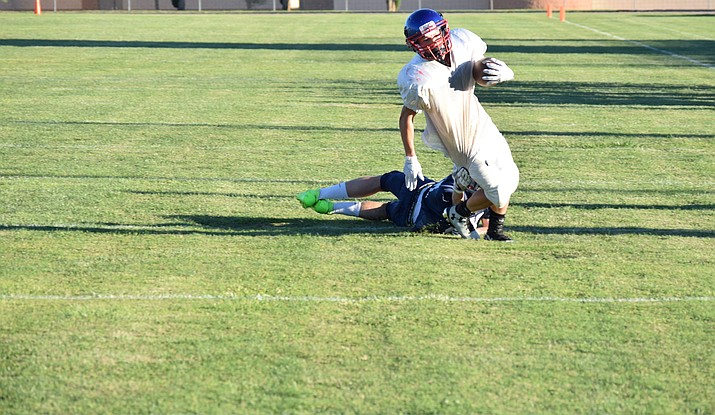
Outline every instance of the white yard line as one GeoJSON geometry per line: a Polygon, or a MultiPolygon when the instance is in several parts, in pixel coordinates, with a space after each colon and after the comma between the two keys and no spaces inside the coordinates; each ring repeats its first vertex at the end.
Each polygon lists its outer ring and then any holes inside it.
{"type": "Polygon", "coordinates": [[[384,296],[348,297],[292,296],[255,295],[246,296],[199,294],[159,294],[155,295],[125,294],[53,295],[9,294],[0,294],[0,300],[7,301],[142,301],[185,300],[233,301],[252,302],[294,302],[317,303],[360,303],[383,302],[430,302],[475,303],[504,303],[527,302],[578,303],[662,303],[685,302],[710,302],[715,301],[715,297],[709,296],[688,297],[626,298],[600,297],[580,298],[558,297],[459,297],[433,294],[422,296],[384,296]]]}
{"type": "Polygon", "coordinates": [[[648,49],[652,51],[688,61],[694,64],[711,69],[715,69],[715,65],[711,65],[686,56],[677,54],[666,50],[657,48],[638,41],[626,39],[622,37],[587,26],[569,21],[567,19],[566,23],[591,31],[602,35],[626,42],[648,49]]]}

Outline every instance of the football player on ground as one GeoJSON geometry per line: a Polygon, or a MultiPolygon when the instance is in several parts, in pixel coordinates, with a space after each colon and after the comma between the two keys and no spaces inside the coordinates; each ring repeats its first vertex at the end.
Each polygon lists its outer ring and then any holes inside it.
{"type": "MultiPolygon", "coordinates": [[[[298,194],[297,198],[304,208],[311,208],[320,214],[339,214],[358,217],[370,220],[390,220],[397,226],[409,228],[413,231],[419,231],[441,233],[452,233],[453,228],[442,213],[447,208],[466,199],[473,191],[474,182],[470,179],[466,169],[462,169],[437,182],[428,178],[419,178],[415,187],[411,190],[406,186],[404,173],[396,171],[389,172],[379,176],[367,176],[336,184],[325,188],[308,190],[298,194]],[[398,200],[383,202],[365,200],[359,201],[333,202],[333,200],[343,200],[369,197],[380,192],[391,192],[398,200]]],[[[469,216],[467,225],[470,233],[469,238],[476,239],[485,234],[488,217],[484,216],[486,209],[469,216]]]]}
{"type": "Polygon", "coordinates": [[[442,152],[451,159],[457,169],[464,167],[480,188],[466,200],[445,210],[444,214],[463,238],[470,238],[466,220],[472,213],[488,208],[490,212],[489,228],[484,239],[499,241],[512,241],[504,232],[504,221],[511,195],[518,187],[519,171],[514,161],[508,144],[480,103],[474,92],[475,84],[489,86],[513,79],[515,74],[503,61],[484,57],[488,46],[480,37],[466,29],[450,29],[442,14],[430,9],[419,9],[408,16],[404,29],[407,46],[417,54],[398,74],[398,84],[404,104],[399,119],[400,132],[406,156],[404,170],[406,185],[410,190],[419,185],[423,175],[414,147],[414,117],[423,112],[426,118],[426,127],[422,135],[423,142],[429,147],[442,152]]]}

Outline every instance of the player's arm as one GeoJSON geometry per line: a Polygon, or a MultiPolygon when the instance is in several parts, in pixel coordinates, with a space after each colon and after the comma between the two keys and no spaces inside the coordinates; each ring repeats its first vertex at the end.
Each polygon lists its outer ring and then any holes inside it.
{"type": "Polygon", "coordinates": [[[402,140],[405,151],[405,156],[416,156],[414,144],[414,119],[417,113],[405,106],[403,106],[399,120],[399,126],[402,140]]]}
{"type": "Polygon", "coordinates": [[[417,185],[417,178],[424,179],[421,166],[417,158],[414,143],[414,118],[417,112],[403,105],[399,120],[399,126],[402,140],[405,152],[405,162],[404,166],[405,182],[406,187],[410,190],[414,190],[417,185]]]}
{"type": "Polygon", "coordinates": [[[472,73],[475,82],[481,86],[486,87],[514,79],[514,71],[506,65],[503,61],[494,58],[488,57],[474,63],[472,73]]]}

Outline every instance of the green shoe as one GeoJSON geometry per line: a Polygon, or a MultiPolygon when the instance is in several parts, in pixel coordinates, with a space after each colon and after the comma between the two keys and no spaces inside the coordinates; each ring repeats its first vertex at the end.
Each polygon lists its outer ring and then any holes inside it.
{"type": "Polygon", "coordinates": [[[320,193],[320,189],[310,189],[312,190],[307,190],[298,194],[296,197],[301,203],[304,208],[308,208],[314,206],[318,201],[320,193]]]}
{"type": "Polygon", "coordinates": [[[334,204],[333,202],[325,199],[319,199],[312,207],[317,213],[324,214],[332,214],[333,210],[334,204]]]}

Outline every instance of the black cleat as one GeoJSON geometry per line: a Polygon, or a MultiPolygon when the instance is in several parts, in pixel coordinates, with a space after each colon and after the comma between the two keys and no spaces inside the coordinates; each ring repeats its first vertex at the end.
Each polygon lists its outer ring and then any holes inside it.
{"type": "Polygon", "coordinates": [[[511,238],[507,235],[503,233],[495,233],[493,234],[487,233],[484,237],[485,240],[493,241],[508,242],[513,242],[513,239],[511,238]]]}
{"type": "Polygon", "coordinates": [[[505,242],[514,242],[508,235],[504,234],[504,223],[505,219],[503,215],[491,214],[490,217],[488,229],[484,239],[487,240],[505,242]]]}

